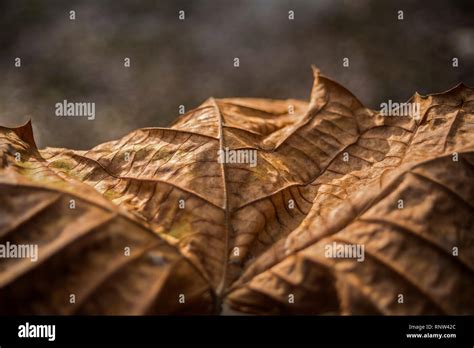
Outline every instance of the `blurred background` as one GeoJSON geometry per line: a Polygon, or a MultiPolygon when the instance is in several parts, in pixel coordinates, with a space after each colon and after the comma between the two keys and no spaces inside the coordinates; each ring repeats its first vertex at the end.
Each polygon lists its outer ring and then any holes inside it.
{"type": "Polygon", "coordinates": [[[211,96],[226,97],[308,98],[312,82],[310,64],[316,64],[323,73],[344,85],[368,107],[379,109],[380,103],[389,100],[405,102],[416,91],[422,94],[443,91],[462,81],[468,85],[474,86],[474,1],[328,0],[200,0],[188,1],[166,0],[153,1],[149,0],[119,1],[1,0],[0,8],[0,125],[13,127],[32,119],[36,140],[40,148],[47,146],[87,149],[102,142],[118,138],[137,128],[169,125],[178,114],[179,105],[184,105],[187,112],[211,96]],[[55,104],[65,99],[71,102],[96,102],[96,120],[90,121],[85,117],[55,117],[55,104]],[[178,20],[178,10],[185,10],[185,21],[178,20]],[[124,57],[132,59],[130,68],[124,68],[124,57]],[[76,20],[69,20],[69,10],[76,11],[76,20]],[[343,57],[350,58],[350,67],[343,67],[343,57]],[[21,58],[21,69],[14,66],[16,56],[21,58]],[[234,57],[240,58],[240,68],[234,68],[234,57]],[[455,57],[459,59],[459,66],[454,68],[451,61],[455,57]],[[398,10],[403,10],[404,20],[398,20],[398,10]],[[288,11],[294,11],[294,20],[288,20],[288,11]]]}

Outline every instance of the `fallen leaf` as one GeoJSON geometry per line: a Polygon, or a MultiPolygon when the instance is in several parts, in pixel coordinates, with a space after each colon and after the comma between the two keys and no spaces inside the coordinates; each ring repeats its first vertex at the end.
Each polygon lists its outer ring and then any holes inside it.
{"type": "Polygon", "coordinates": [[[37,150],[30,124],[15,129],[0,127],[0,243],[39,244],[38,262],[27,259],[0,259],[0,313],[31,314],[216,314],[228,306],[234,311],[265,314],[473,314],[474,267],[473,166],[474,91],[462,84],[446,92],[423,97],[417,94],[409,101],[420,105],[420,118],[388,116],[366,108],[351,93],[314,69],[315,80],[309,103],[296,100],[232,99],[209,99],[199,107],[179,117],[170,128],[145,128],[87,151],[50,148],[37,150]],[[327,248],[345,246],[364,247],[361,258],[328,257],[327,248]],[[242,154],[240,163],[218,160],[227,154],[242,154]]]}

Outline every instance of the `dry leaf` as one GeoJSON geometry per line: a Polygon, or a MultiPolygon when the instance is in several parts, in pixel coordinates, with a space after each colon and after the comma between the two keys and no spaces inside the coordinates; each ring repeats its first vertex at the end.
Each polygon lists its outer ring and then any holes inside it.
{"type": "Polygon", "coordinates": [[[119,140],[102,144],[88,151],[47,148],[36,150],[30,124],[14,129],[0,128],[0,243],[39,244],[38,262],[27,259],[0,259],[0,314],[91,314],[218,313],[227,306],[242,313],[289,314],[472,314],[474,310],[474,222],[473,211],[474,91],[462,84],[444,93],[423,97],[416,94],[410,102],[420,104],[421,118],[383,116],[364,107],[349,91],[314,70],[315,80],[309,103],[295,100],[231,99],[210,99],[196,109],[178,118],[170,128],[145,128],[133,132],[119,140]],[[327,246],[364,246],[364,260],[327,257],[327,246]],[[229,150],[247,155],[245,163],[219,163],[218,157],[229,150]]]}

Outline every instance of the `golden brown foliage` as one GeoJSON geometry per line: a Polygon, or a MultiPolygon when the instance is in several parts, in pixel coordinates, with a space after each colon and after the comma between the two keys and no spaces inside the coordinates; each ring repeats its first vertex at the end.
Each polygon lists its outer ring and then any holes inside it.
{"type": "Polygon", "coordinates": [[[133,132],[119,140],[102,144],[88,151],[51,148],[36,149],[30,124],[17,128],[0,128],[0,243],[39,244],[39,260],[0,258],[0,314],[213,314],[227,307],[240,312],[271,314],[474,314],[474,167],[474,91],[462,84],[444,93],[424,97],[417,94],[410,101],[421,105],[421,118],[387,117],[364,107],[349,91],[314,70],[315,80],[309,103],[295,100],[231,99],[210,99],[196,109],[178,118],[170,128],[145,128],[133,132]],[[352,258],[326,258],[325,247],[335,242],[341,245],[364,245],[364,263],[352,258]],[[257,165],[218,162],[219,149],[256,150],[257,165]]]}

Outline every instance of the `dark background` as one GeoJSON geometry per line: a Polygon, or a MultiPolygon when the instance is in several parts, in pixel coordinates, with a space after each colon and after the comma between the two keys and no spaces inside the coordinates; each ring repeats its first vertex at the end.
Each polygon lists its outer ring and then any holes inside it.
{"type": "Polygon", "coordinates": [[[443,91],[462,81],[468,85],[474,85],[474,1],[303,0],[299,1],[271,0],[118,1],[0,0],[0,126],[17,126],[32,118],[37,145],[86,149],[102,142],[120,137],[137,128],[168,125],[178,114],[178,106],[183,103],[188,111],[209,97],[229,97],[308,98],[312,81],[310,65],[315,63],[323,73],[346,86],[368,107],[379,109],[380,103],[388,100],[405,101],[416,91],[422,94],[443,91]],[[96,102],[96,119],[90,122],[87,118],[56,117],[54,105],[62,100],[96,102]],[[22,68],[14,68],[14,57],[22,57],[22,68]],[[178,12],[182,8],[186,13],[186,21],[178,21],[178,12]],[[123,57],[131,57],[131,69],[123,66],[123,57]],[[350,57],[350,68],[342,67],[342,57],[350,57]],[[233,68],[233,57],[240,57],[240,68],[233,68]],[[459,57],[459,68],[452,68],[452,57],[459,57]],[[69,20],[69,10],[76,10],[76,21],[69,20]],[[295,21],[288,20],[288,10],[295,10],[295,21]],[[397,20],[397,10],[404,10],[404,21],[397,20]]]}

